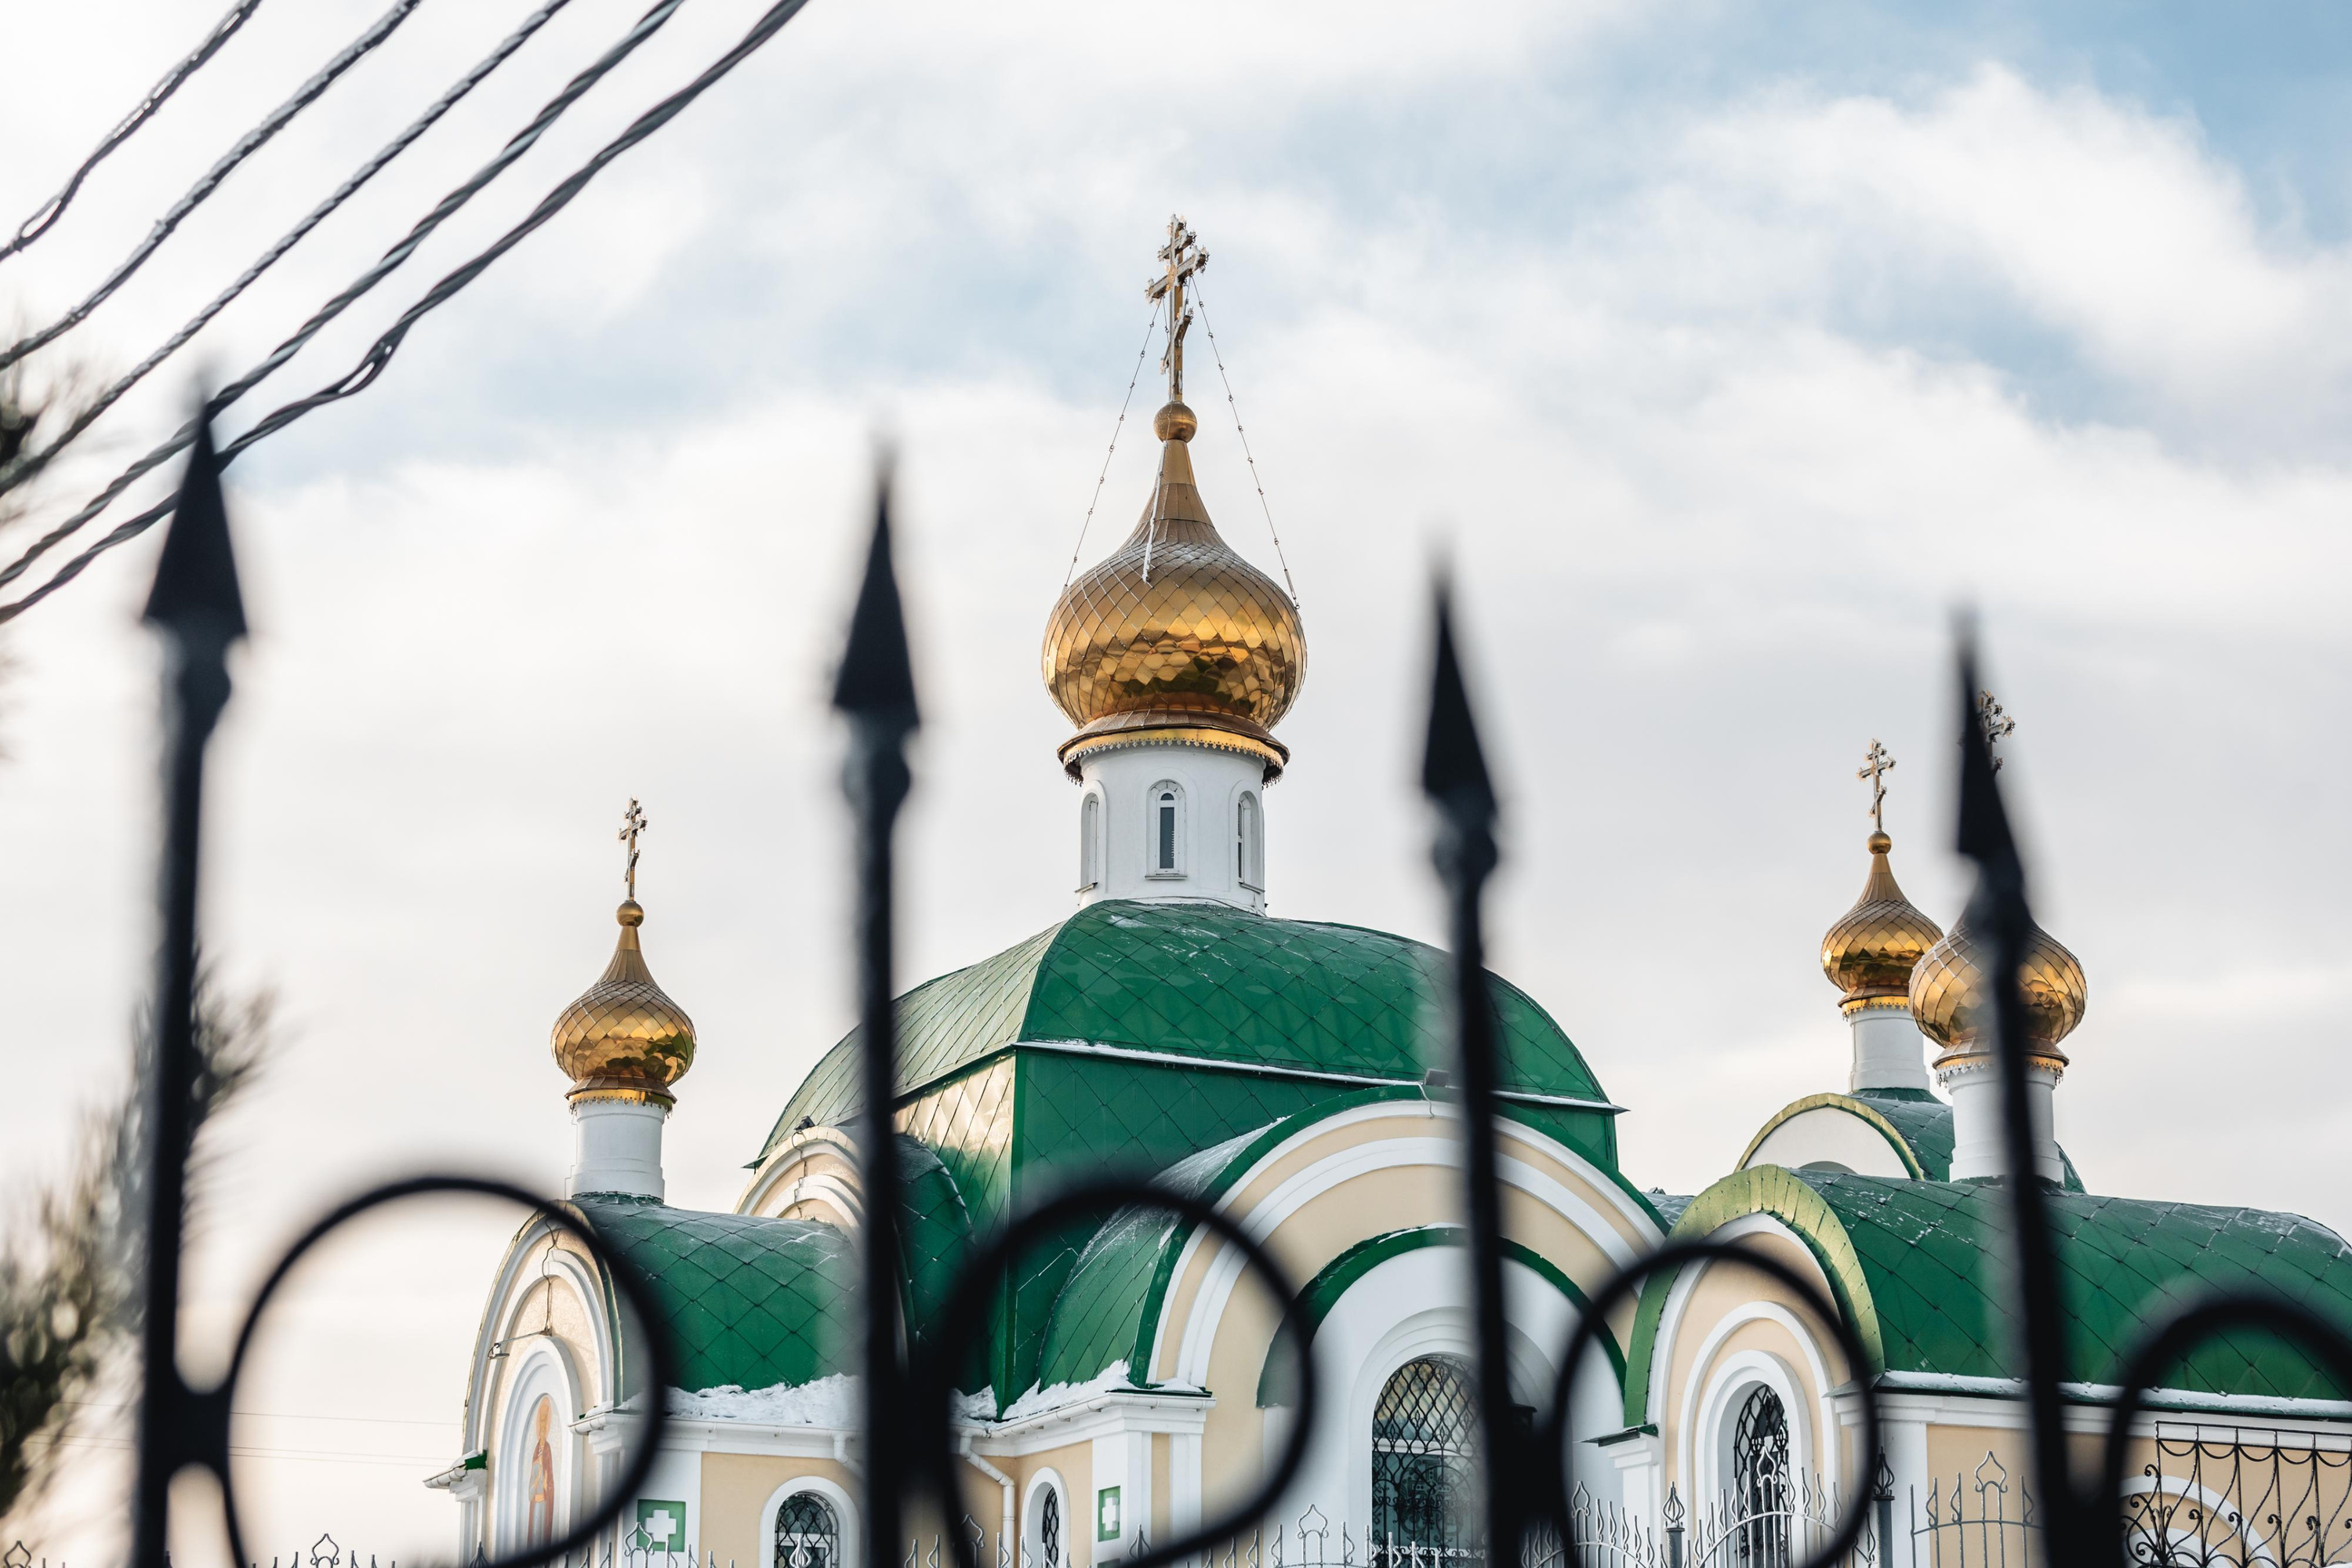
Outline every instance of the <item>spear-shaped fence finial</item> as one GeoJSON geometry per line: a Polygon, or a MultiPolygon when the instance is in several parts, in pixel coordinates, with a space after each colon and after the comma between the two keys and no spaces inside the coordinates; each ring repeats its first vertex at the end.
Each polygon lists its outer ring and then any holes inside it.
{"type": "Polygon", "coordinates": [[[215,449],[207,426],[200,423],[142,619],[161,632],[169,645],[164,705],[169,725],[163,784],[165,821],[159,891],[160,935],[151,1054],[142,1065],[149,1135],[143,1180],[145,1248],[142,1326],[143,1374],[139,1397],[132,1568],[162,1568],[166,1561],[166,1515],[171,1479],[187,1463],[227,1441],[226,1403],[194,1394],[179,1374],[177,1356],[180,1268],[197,1061],[194,1018],[196,977],[198,859],[205,747],[231,690],[226,652],[247,632],[215,449]]]}
{"type": "Polygon", "coordinates": [[[845,782],[857,824],[856,944],[859,963],[862,1094],[857,1142],[866,1205],[860,1238],[861,1280],[866,1321],[863,1366],[866,1568],[895,1568],[903,1517],[902,1489],[908,1468],[900,1428],[906,1373],[899,1357],[898,1171],[892,1113],[897,1086],[893,966],[892,837],[895,821],[910,786],[903,743],[919,722],[910,659],[890,548],[890,474],[887,457],[877,474],[874,526],[862,584],[834,692],[834,706],[850,721],[851,744],[845,782]]]}
{"type": "Polygon", "coordinates": [[[1503,1296],[1494,1012],[1483,960],[1482,889],[1496,865],[1496,795],[1478,737],[1454,634],[1450,584],[1440,578],[1434,598],[1435,658],[1421,783],[1440,816],[1434,859],[1449,897],[1454,1038],[1463,1125],[1465,1191],[1475,1342],[1480,1447],[1486,1483],[1481,1488],[1487,1562],[1516,1562],[1520,1553],[1522,1500],[1516,1426],[1502,1347],[1507,1343],[1503,1296]]]}

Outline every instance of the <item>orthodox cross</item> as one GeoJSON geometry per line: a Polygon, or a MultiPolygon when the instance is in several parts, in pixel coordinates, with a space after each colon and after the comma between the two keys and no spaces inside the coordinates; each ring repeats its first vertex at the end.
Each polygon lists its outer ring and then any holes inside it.
{"type": "Polygon", "coordinates": [[[1164,265],[1164,272],[1147,285],[1147,298],[1153,301],[1166,300],[1169,341],[1160,366],[1170,376],[1170,402],[1182,401],[1182,341],[1192,315],[1183,298],[1186,281],[1205,268],[1210,255],[1199,247],[1197,236],[1180,216],[1171,216],[1168,227],[1169,241],[1156,253],[1164,265]]]}
{"type": "Polygon", "coordinates": [[[1884,775],[1896,765],[1896,761],[1874,737],[1865,756],[1865,764],[1857,773],[1857,778],[1870,783],[1874,791],[1870,810],[1875,832],[1883,833],[1883,804],[1885,794],[1884,775]]]}
{"type": "Polygon", "coordinates": [[[639,853],[637,844],[638,837],[649,826],[637,799],[632,796],[625,814],[623,826],[616,837],[628,848],[625,875],[628,899],[635,901],[635,877],[639,853]]]}
{"type": "Polygon", "coordinates": [[[1997,751],[1997,743],[2015,731],[2016,722],[2013,718],[2006,717],[2002,707],[1990,691],[1979,690],[1977,706],[1978,720],[1991,756],[1992,772],[1999,772],[2003,763],[1997,751]]]}

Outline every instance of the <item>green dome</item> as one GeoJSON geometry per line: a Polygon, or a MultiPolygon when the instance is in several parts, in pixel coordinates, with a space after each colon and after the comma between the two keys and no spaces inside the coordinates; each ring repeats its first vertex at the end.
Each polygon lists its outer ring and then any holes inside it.
{"type": "MultiPolygon", "coordinates": [[[[1428,1028],[1445,956],[1427,944],[1358,927],[1271,919],[1219,905],[1101,901],[992,959],[929,982],[901,998],[898,1094],[913,1095],[1014,1043],[1091,1046],[1359,1083],[1417,1081],[1432,1063],[1428,1028]]],[[[1604,1108],[1606,1096],[1578,1049],[1541,1007],[1507,982],[1490,977],[1500,1026],[1505,1091],[1604,1108]]],[[[763,1158],[803,1116],[838,1126],[856,1110],[856,1037],[854,1033],[831,1050],[789,1102],[762,1151],[763,1158]]]]}

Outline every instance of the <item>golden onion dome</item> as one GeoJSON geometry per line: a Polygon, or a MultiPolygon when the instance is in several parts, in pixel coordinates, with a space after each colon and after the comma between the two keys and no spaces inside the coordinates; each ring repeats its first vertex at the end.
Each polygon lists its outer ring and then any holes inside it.
{"type": "MultiPolygon", "coordinates": [[[[1983,984],[1982,964],[1990,959],[1991,944],[1970,929],[1965,916],[1913,968],[1909,987],[1910,1005],[1918,1027],[1942,1049],[1938,1063],[1978,1052],[1979,1034],[1990,1026],[1991,1010],[1983,984]]],[[[2084,1018],[2087,1001],[2087,981],[2078,959],[2061,943],[2035,926],[2029,938],[2020,975],[2025,1005],[2027,1045],[2032,1058],[2062,1070],[2068,1058],[2057,1047],[2084,1018]]]]}
{"type": "Polygon", "coordinates": [[[1865,885],[1855,905],[1831,928],[1822,939],[1821,960],[1826,976],[1845,994],[1840,1007],[1849,1016],[1873,1006],[1891,1007],[1904,1005],[1915,964],[1944,935],[1939,927],[1907,900],[1894,878],[1888,858],[1892,838],[1877,830],[1866,841],[1873,860],[1865,885]]]}
{"type": "Polygon", "coordinates": [[[1134,531],[1117,551],[1068,584],[1050,616],[1042,653],[1043,678],[1055,701],[1080,730],[1058,753],[1073,779],[1083,753],[1106,746],[1175,739],[1248,752],[1264,760],[1268,779],[1279,773],[1289,753],[1269,732],[1294,704],[1304,680],[1307,653],[1297,607],[1279,584],[1229,548],[1214,529],[1197,489],[1187,446],[1198,425],[1192,409],[1173,399],[1155,416],[1154,430],[1164,444],[1158,481],[1134,531]]]}
{"type": "Polygon", "coordinates": [[[620,904],[617,916],[621,930],[614,954],[601,978],[562,1013],[551,1033],[551,1050],[559,1066],[574,1081],[572,1095],[639,1099],[671,1104],[667,1089],[691,1068],[696,1044],[692,1021],[655,982],[643,958],[637,933],[644,911],[633,898],[620,904]]]}

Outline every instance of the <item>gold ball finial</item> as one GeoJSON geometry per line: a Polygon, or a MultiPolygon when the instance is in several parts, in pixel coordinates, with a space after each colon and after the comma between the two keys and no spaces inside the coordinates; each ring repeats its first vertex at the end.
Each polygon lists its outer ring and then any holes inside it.
{"type": "MultiPolygon", "coordinates": [[[[1908,995],[1917,1026],[1941,1048],[1937,1065],[1976,1053],[1992,1024],[1991,1000],[1984,983],[1984,966],[1992,960],[1992,945],[1970,929],[1964,915],[1948,933],[1922,957],[1912,972],[1908,995]]],[[[2080,1025],[2087,1007],[2087,982],[2080,963],[2069,950],[2037,926],[2029,933],[2020,980],[2025,1004],[2027,1047],[2031,1058],[2062,1069],[2068,1060],[2058,1045],[2080,1025]]]]}
{"type": "Polygon", "coordinates": [[[1181,401],[1171,401],[1160,407],[1155,415],[1153,424],[1154,437],[1162,441],[1189,442],[1197,431],[1197,416],[1189,405],[1181,401]]]}
{"type": "Polygon", "coordinates": [[[645,962],[637,932],[646,913],[633,895],[639,838],[647,826],[638,801],[631,799],[618,839],[626,846],[628,895],[615,910],[620,931],[613,958],[600,979],[562,1012],[551,1033],[551,1049],[559,1066],[572,1081],[572,1099],[589,1097],[673,1103],[667,1089],[691,1068],[697,1045],[691,1018],[656,984],[645,962]]]}
{"type": "Polygon", "coordinates": [[[1937,925],[1908,901],[1895,879],[1888,857],[1893,841],[1883,830],[1876,830],[1865,841],[1873,861],[1863,892],[1854,906],[1824,934],[1820,958],[1826,976],[1845,994],[1840,1008],[1850,1016],[1865,1009],[1900,1007],[1907,995],[1914,967],[1944,934],[1937,925]]]}

